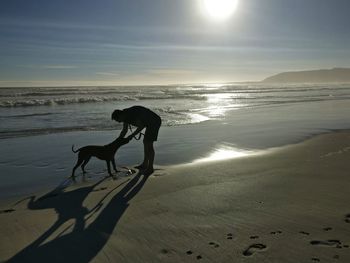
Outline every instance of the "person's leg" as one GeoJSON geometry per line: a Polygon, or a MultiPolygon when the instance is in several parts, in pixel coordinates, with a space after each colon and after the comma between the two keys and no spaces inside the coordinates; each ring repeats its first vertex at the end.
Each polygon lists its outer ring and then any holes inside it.
{"type": "Polygon", "coordinates": [[[139,165],[134,167],[140,170],[146,169],[148,165],[148,162],[146,158],[148,156],[147,151],[147,150],[145,142],[143,142],[144,146],[144,159],[142,163],[139,165]]]}
{"type": "Polygon", "coordinates": [[[144,144],[144,160],[141,166],[142,166],[143,173],[144,175],[148,175],[152,174],[154,170],[153,165],[155,157],[155,152],[153,144],[155,140],[156,142],[157,140],[158,134],[161,123],[161,120],[158,121],[160,122],[151,127],[146,128],[146,129],[143,142],[144,144]]]}
{"type": "Polygon", "coordinates": [[[145,151],[146,155],[145,158],[147,166],[145,169],[144,173],[145,175],[149,175],[153,173],[154,170],[153,165],[154,161],[155,153],[153,145],[153,141],[144,141],[145,151]]]}

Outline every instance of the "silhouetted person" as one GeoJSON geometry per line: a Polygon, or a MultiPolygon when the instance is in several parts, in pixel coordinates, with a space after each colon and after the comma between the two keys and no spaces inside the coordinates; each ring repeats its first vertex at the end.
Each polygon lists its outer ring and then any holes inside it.
{"type": "Polygon", "coordinates": [[[127,133],[130,124],[138,128],[127,137],[130,139],[135,136],[139,133],[145,128],[146,128],[143,141],[144,147],[144,158],[143,163],[135,167],[142,171],[145,176],[152,174],[154,170],[153,165],[155,154],[153,142],[157,140],[159,129],[161,125],[161,118],[157,114],[150,110],[144,107],[140,106],[132,106],[134,107],[127,108],[123,110],[115,110],[112,114],[112,119],[119,122],[123,122],[123,128],[119,136],[120,137],[124,137],[127,133]]]}

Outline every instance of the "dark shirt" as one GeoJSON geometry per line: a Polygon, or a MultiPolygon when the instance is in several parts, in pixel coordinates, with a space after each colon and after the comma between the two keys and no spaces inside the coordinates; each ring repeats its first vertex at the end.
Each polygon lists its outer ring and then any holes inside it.
{"type": "Polygon", "coordinates": [[[150,110],[142,106],[132,106],[132,107],[124,109],[123,111],[125,118],[124,117],[124,122],[132,125],[138,127],[148,127],[153,126],[159,124],[161,120],[159,116],[157,114],[150,110]]]}

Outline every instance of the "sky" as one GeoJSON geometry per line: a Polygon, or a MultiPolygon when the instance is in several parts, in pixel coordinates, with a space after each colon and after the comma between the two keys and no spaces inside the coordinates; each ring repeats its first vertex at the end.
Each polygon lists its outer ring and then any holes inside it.
{"type": "Polygon", "coordinates": [[[340,67],[350,67],[350,0],[238,0],[237,10],[228,18],[223,20],[216,20],[203,11],[202,0],[19,0],[0,0],[0,86],[56,86],[79,85],[135,85],[228,82],[239,81],[258,81],[277,73],[286,71],[340,67]]]}

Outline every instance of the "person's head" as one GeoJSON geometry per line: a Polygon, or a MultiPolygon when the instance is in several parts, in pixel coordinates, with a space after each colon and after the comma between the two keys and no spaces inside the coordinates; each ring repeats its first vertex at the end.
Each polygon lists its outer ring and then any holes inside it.
{"type": "Polygon", "coordinates": [[[123,115],[123,111],[119,110],[114,110],[111,116],[111,119],[116,121],[121,122],[124,120],[123,115]]]}

